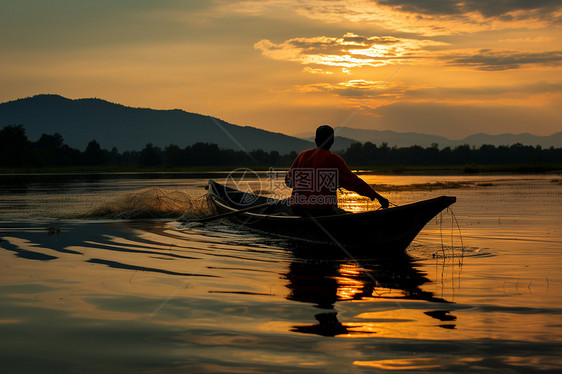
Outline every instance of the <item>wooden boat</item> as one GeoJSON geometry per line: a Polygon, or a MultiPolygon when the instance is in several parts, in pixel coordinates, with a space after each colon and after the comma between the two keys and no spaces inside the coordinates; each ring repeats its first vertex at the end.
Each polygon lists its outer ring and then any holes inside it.
{"type": "Polygon", "coordinates": [[[208,186],[207,198],[218,214],[222,214],[231,221],[257,232],[298,241],[341,247],[360,247],[373,251],[404,250],[431,219],[456,201],[455,197],[444,196],[387,209],[357,213],[351,213],[312,217],[293,216],[287,199],[277,200],[234,189],[210,180],[208,186]]]}

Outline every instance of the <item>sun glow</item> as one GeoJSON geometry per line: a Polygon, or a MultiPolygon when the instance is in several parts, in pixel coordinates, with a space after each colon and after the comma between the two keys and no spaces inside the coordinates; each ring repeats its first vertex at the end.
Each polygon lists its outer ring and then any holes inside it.
{"type": "Polygon", "coordinates": [[[430,46],[434,47],[447,45],[447,43],[429,40],[410,39],[385,36],[362,36],[352,33],[347,33],[339,38],[325,36],[306,38],[294,38],[278,44],[266,39],[257,42],[254,47],[261,51],[263,55],[272,59],[296,62],[306,65],[315,65],[329,67],[357,68],[366,66],[375,67],[385,66],[391,64],[401,63],[406,59],[423,56],[423,50],[430,46]]]}
{"type": "Polygon", "coordinates": [[[562,6],[551,1],[455,2],[396,0],[243,0],[210,2],[148,2],[131,6],[115,1],[96,8],[97,19],[105,19],[103,25],[91,22],[92,13],[82,11],[78,4],[44,6],[42,12],[28,13],[26,2],[11,3],[0,10],[11,21],[2,23],[4,34],[13,36],[4,40],[3,89],[2,102],[42,93],[54,93],[74,99],[96,97],[129,106],[202,112],[200,104],[213,116],[234,124],[297,135],[317,122],[337,125],[360,105],[362,109],[347,126],[357,128],[437,134],[457,139],[476,133],[532,132],[547,136],[559,130],[561,86],[559,76],[562,58],[559,40],[562,6]],[[37,27],[46,19],[58,20],[48,28],[37,27]],[[193,95],[193,100],[174,84],[174,79],[193,95]],[[377,97],[366,105],[361,102],[375,92],[377,97]],[[155,63],[154,58],[172,75],[173,80],[155,63]],[[386,82],[383,90],[378,90],[378,82],[386,82]],[[22,17],[10,17],[14,10],[22,17]],[[432,104],[436,110],[423,110],[432,104]],[[406,62],[405,68],[392,74],[406,62]]]}

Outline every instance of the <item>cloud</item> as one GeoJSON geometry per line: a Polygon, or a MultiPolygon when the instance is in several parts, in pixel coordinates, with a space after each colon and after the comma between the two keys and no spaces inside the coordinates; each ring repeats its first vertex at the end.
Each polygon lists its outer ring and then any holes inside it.
{"type": "Polygon", "coordinates": [[[562,51],[525,52],[517,51],[506,51],[498,50],[483,49],[470,53],[463,52],[443,57],[448,65],[468,67],[488,71],[496,71],[516,69],[531,66],[558,66],[562,65],[562,51]]]}
{"type": "Polygon", "coordinates": [[[456,15],[476,12],[481,14],[486,17],[495,17],[508,15],[517,12],[526,12],[530,18],[532,12],[537,12],[541,16],[547,18],[552,11],[560,10],[562,4],[557,0],[491,0],[487,1],[477,0],[466,0],[462,1],[454,0],[378,0],[376,3],[394,8],[401,11],[429,15],[437,14],[456,15]]]}
{"type": "Polygon", "coordinates": [[[303,71],[313,74],[330,75],[334,74],[333,73],[333,72],[322,70],[324,69],[315,68],[317,69],[313,68],[307,66],[307,67],[304,68],[303,71]]]}
{"type": "MultiPolygon", "coordinates": [[[[538,111],[552,107],[560,107],[562,103],[562,81],[552,82],[539,81],[532,83],[515,83],[500,85],[454,86],[442,86],[426,87],[418,86],[404,87],[397,98],[401,103],[425,103],[429,105],[436,103],[461,106],[471,105],[476,106],[489,106],[494,105],[503,107],[512,106],[534,108],[538,111]]],[[[383,106],[388,104],[389,100],[374,98],[371,107],[383,106]]]]}
{"type": "Polygon", "coordinates": [[[417,57],[423,48],[431,46],[438,46],[447,45],[445,43],[428,40],[409,39],[386,36],[378,36],[366,37],[347,32],[342,38],[324,36],[289,39],[282,43],[277,44],[265,39],[255,43],[254,47],[261,51],[263,55],[272,59],[296,62],[306,65],[311,65],[348,68],[367,66],[380,66],[402,62],[410,58],[417,57]]]}
{"type": "MultiPolygon", "coordinates": [[[[555,107],[561,107],[562,101],[562,81],[548,82],[544,81],[522,84],[486,85],[454,86],[425,86],[395,82],[371,81],[356,79],[342,82],[324,82],[295,86],[286,92],[309,95],[316,101],[330,101],[339,108],[356,108],[361,107],[365,109],[364,114],[369,117],[381,117],[384,113],[385,108],[392,104],[400,104],[405,106],[417,108],[424,105],[431,107],[437,106],[441,108],[467,107],[484,108],[526,107],[530,111],[540,112],[542,110],[548,111],[555,107]]],[[[422,109],[416,109],[415,113],[420,113],[422,109]]],[[[558,109],[557,114],[562,114],[558,109]]]]}
{"type": "Polygon", "coordinates": [[[562,81],[554,82],[539,81],[534,83],[503,85],[490,85],[467,87],[421,87],[408,91],[412,97],[430,97],[432,100],[437,99],[441,100],[445,98],[456,99],[477,99],[485,101],[489,101],[491,97],[517,96],[523,98],[527,98],[531,95],[551,94],[562,95],[562,81]]]}
{"type": "Polygon", "coordinates": [[[541,35],[542,36],[531,37],[527,37],[511,38],[499,39],[498,42],[503,43],[515,43],[519,44],[526,43],[540,43],[551,42],[555,39],[553,37],[541,35]]]}
{"type": "Polygon", "coordinates": [[[411,39],[388,36],[363,36],[348,32],[341,37],[330,37],[324,36],[289,39],[281,43],[275,43],[269,40],[265,39],[255,43],[254,48],[261,51],[264,56],[276,60],[295,62],[308,66],[303,70],[313,74],[326,74],[331,71],[325,69],[339,67],[349,74],[349,69],[368,66],[375,67],[401,63],[411,59],[423,59],[430,62],[435,66],[454,66],[486,71],[498,71],[519,69],[535,66],[543,66],[556,67],[562,65],[562,51],[557,50],[545,51],[522,51],[495,49],[476,49],[438,50],[448,47],[447,43],[424,39],[411,39]]]}
{"type": "MultiPolygon", "coordinates": [[[[331,93],[342,96],[358,97],[361,96],[370,96],[380,94],[386,85],[383,81],[376,82],[359,79],[355,79],[337,83],[316,83],[296,86],[294,91],[307,93],[310,92],[324,92],[331,93]]],[[[392,91],[396,94],[397,89],[392,91]]],[[[387,86],[385,90],[389,90],[387,86]]],[[[396,88],[396,85],[392,86],[396,88]]]]}
{"type": "Polygon", "coordinates": [[[387,98],[397,99],[403,96],[409,90],[414,88],[398,83],[379,81],[371,81],[359,79],[355,80],[349,80],[344,82],[334,83],[327,83],[327,82],[304,85],[297,85],[290,91],[301,93],[327,93],[352,99],[387,98]]]}
{"type": "Polygon", "coordinates": [[[332,23],[340,23],[344,20],[358,24],[380,27],[395,31],[402,32],[416,33],[428,36],[457,34],[491,30],[498,30],[522,28],[543,28],[549,25],[562,23],[562,4],[556,0],[507,0],[489,1],[469,0],[465,1],[449,0],[311,0],[304,3],[299,1],[295,3],[299,14],[310,18],[332,23]]]}

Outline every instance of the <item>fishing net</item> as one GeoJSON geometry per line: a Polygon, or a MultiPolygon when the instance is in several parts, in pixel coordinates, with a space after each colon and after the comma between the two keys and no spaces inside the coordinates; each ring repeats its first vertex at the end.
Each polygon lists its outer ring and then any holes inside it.
{"type": "Polygon", "coordinates": [[[179,218],[185,215],[189,217],[199,217],[209,215],[212,211],[205,197],[195,198],[191,197],[188,193],[177,190],[169,190],[156,187],[152,187],[132,192],[121,195],[94,208],[81,215],[82,218],[120,218],[124,219],[145,218],[179,218]]]}

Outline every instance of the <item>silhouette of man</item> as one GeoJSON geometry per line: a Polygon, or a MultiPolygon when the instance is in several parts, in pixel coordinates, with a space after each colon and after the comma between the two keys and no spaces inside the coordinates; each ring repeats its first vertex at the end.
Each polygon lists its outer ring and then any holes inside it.
{"type": "Polygon", "coordinates": [[[285,176],[285,182],[287,186],[293,189],[291,197],[291,208],[296,215],[325,215],[343,213],[341,209],[337,208],[337,189],[341,187],[367,197],[372,200],[377,199],[383,208],[387,208],[389,204],[388,200],[380,195],[364,181],[352,172],[341,157],[331,152],[330,149],[334,142],[334,129],[326,124],[317,128],[315,140],[317,148],[306,150],[299,154],[285,176]]]}

